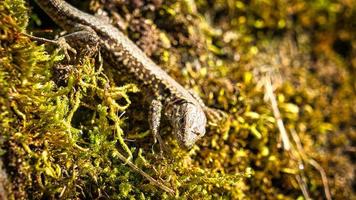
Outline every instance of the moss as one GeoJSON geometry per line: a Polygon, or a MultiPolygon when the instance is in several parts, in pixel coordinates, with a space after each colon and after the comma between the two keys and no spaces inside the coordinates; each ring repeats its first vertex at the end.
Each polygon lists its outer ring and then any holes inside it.
{"type": "MultiPolygon", "coordinates": [[[[355,7],[347,1],[341,2],[325,1],[244,1],[220,0],[213,3],[209,1],[145,1],[106,3],[94,0],[89,4],[92,12],[102,7],[140,47],[182,84],[195,90],[209,106],[220,109],[229,114],[229,120],[217,124],[210,122],[207,135],[189,151],[180,148],[170,133],[170,128],[164,124],[161,131],[167,148],[164,158],[159,157],[148,130],[146,106],[142,100],[143,92],[124,77],[119,76],[110,66],[103,66],[97,55],[85,55],[73,63],[65,59],[60,49],[56,49],[50,44],[41,45],[20,33],[37,27],[28,27],[28,11],[23,1],[0,1],[0,126],[2,157],[12,185],[9,192],[15,199],[67,198],[156,199],[302,199],[309,195],[317,199],[325,196],[325,181],[320,174],[319,165],[325,170],[330,192],[334,199],[353,198],[355,194],[352,187],[354,178],[352,156],[355,134],[353,128],[355,85],[353,80],[355,64],[355,40],[352,29],[355,7]],[[273,92],[281,118],[276,117],[266,85],[269,78],[273,86],[273,92]],[[290,143],[290,149],[286,148],[285,140],[281,135],[278,120],[283,121],[290,143]]],[[[47,18],[39,15],[41,21],[47,18]]]]}

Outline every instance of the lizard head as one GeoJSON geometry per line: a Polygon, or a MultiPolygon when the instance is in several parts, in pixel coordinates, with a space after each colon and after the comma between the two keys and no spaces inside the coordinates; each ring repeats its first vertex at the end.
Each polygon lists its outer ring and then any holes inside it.
{"type": "Polygon", "coordinates": [[[205,135],[205,129],[207,121],[205,114],[201,107],[189,102],[182,102],[170,107],[168,110],[169,115],[168,118],[173,129],[173,133],[180,145],[190,149],[195,143],[198,140],[205,135]]]}

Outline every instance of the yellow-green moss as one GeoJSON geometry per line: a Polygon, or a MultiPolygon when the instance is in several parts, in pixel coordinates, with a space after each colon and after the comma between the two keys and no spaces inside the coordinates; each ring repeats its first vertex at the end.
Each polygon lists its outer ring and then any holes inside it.
{"type": "Polygon", "coordinates": [[[92,57],[82,57],[78,63],[68,65],[60,50],[49,50],[21,34],[28,25],[27,10],[23,1],[0,1],[0,128],[2,156],[12,185],[12,196],[18,198],[90,198],[105,197],[116,199],[303,199],[303,194],[295,177],[304,175],[309,195],[314,198],[325,196],[320,173],[307,162],[313,158],[325,169],[332,195],[336,200],[355,196],[352,188],[354,176],[351,156],[355,135],[353,124],[355,92],[354,75],[356,51],[354,35],[351,28],[355,14],[355,6],[347,2],[319,1],[254,1],[220,0],[211,5],[210,1],[136,1],[136,5],[125,2],[105,6],[96,0],[91,1],[91,10],[117,8],[108,10],[109,15],[120,14],[130,21],[121,21],[129,36],[134,40],[179,82],[195,90],[209,106],[221,109],[228,113],[230,120],[221,124],[210,124],[207,135],[189,151],[180,149],[170,133],[169,127],[163,126],[161,131],[167,147],[164,160],[152,151],[152,136],[147,133],[147,113],[138,88],[123,77],[119,77],[109,66],[102,68],[99,60],[92,57]],[[294,132],[299,136],[303,152],[294,149],[290,152],[283,149],[280,132],[276,124],[276,119],[266,95],[263,78],[266,71],[270,72],[279,109],[290,138],[294,132]],[[125,157],[162,186],[154,185],[124,161],[125,157]],[[59,84],[55,73],[59,68],[67,72],[64,83],[59,84]],[[164,186],[175,191],[174,195],[164,190],[164,186]],[[302,159],[304,169],[299,168],[302,159]],[[114,82],[124,80],[125,84],[114,82]]]}

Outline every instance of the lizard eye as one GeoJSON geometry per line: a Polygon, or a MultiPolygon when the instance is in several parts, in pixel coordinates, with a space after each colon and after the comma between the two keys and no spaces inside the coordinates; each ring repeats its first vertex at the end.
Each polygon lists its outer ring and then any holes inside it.
{"type": "Polygon", "coordinates": [[[198,136],[200,135],[199,132],[194,131],[193,133],[198,136]]]}
{"type": "Polygon", "coordinates": [[[193,132],[192,130],[192,133],[198,136],[200,136],[202,134],[198,131],[194,130],[193,132]]]}
{"type": "Polygon", "coordinates": [[[183,117],[179,119],[179,124],[183,124],[184,122],[184,118],[183,117]]]}

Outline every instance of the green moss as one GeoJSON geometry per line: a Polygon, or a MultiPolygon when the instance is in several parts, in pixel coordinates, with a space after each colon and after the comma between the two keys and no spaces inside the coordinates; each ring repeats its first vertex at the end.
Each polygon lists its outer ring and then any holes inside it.
{"type": "Polygon", "coordinates": [[[111,15],[127,16],[127,33],[158,63],[182,84],[195,90],[209,106],[223,110],[229,114],[229,120],[217,124],[211,122],[206,136],[189,151],[180,148],[170,133],[169,127],[162,125],[162,133],[166,147],[165,158],[161,158],[152,151],[152,137],[148,133],[147,116],[139,89],[107,66],[103,67],[97,57],[83,56],[78,62],[68,64],[60,49],[50,50],[51,44],[40,45],[21,34],[28,26],[27,9],[23,1],[0,1],[0,116],[1,152],[12,186],[10,193],[17,199],[64,198],[69,199],[107,197],[113,199],[299,199],[306,198],[300,188],[306,186],[309,195],[313,198],[324,196],[324,184],[319,172],[313,166],[311,160],[315,160],[325,169],[332,196],[336,199],[355,196],[352,189],[353,179],[353,164],[349,157],[355,136],[353,129],[355,86],[353,81],[355,62],[355,39],[349,25],[353,23],[355,7],[347,2],[319,1],[246,1],[218,0],[212,5],[207,1],[167,1],[162,3],[148,1],[137,7],[125,2],[116,5],[102,4],[98,1],[92,1],[91,9],[105,8],[111,15]],[[279,111],[291,142],[291,150],[285,150],[275,115],[266,94],[266,73],[271,78],[279,111]],[[298,182],[298,177],[305,177],[305,184],[298,182]]]}

